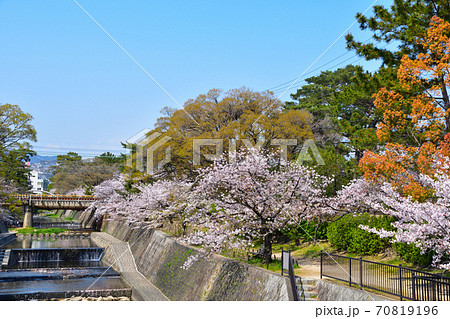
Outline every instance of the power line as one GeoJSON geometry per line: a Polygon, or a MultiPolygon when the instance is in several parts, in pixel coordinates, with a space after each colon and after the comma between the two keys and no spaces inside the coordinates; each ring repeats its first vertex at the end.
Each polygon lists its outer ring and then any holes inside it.
{"type": "Polygon", "coordinates": [[[181,105],[155,78],[127,51],[105,28],[82,6],[75,0],[73,0],[76,5],[99,27],[125,54],[152,80],[162,91],[184,111],[198,126],[199,124],[181,105]]]}
{"type": "MultiPolygon", "coordinates": [[[[353,63],[357,62],[365,58],[361,57],[359,57],[356,55],[354,56],[353,56],[340,62],[341,63],[336,64],[329,68],[321,72],[323,72],[328,71],[334,68],[343,64],[348,61],[353,59],[356,57],[357,57],[359,58],[352,62],[353,63]]],[[[291,87],[291,89],[299,87],[308,82],[305,80],[301,82],[300,82],[295,85],[291,87]]],[[[285,86],[272,91],[275,93],[279,92],[284,90],[287,86],[285,86]]]]}
{"type": "MultiPolygon", "coordinates": [[[[351,57],[340,62],[341,63],[336,64],[329,68],[321,72],[323,72],[328,71],[335,68],[356,57],[358,57],[359,58],[355,60],[348,64],[353,64],[363,59],[365,59],[365,57],[360,57],[357,55],[355,55],[351,57]]],[[[308,81],[303,81],[301,82],[300,82],[290,88],[291,89],[297,88],[304,85],[308,81]]],[[[286,88],[286,86],[273,90],[274,93],[278,93],[282,91],[286,88]]],[[[380,48],[382,49],[388,46],[389,44],[389,43],[380,48]]]]}
{"type": "MultiPolygon", "coordinates": [[[[316,71],[321,69],[325,66],[333,62],[346,55],[350,53],[352,51],[348,51],[344,53],[335,58],[320,66],[304,74],[304,75],[308,75],[313,73],[316,71]]],[[[269,89],[267,90],[271,91],[281,86],[285,86],[285,85],[290,83],[296,79],[297,78],[295,78],[280,84],[269,89]]],[[[369,41],[373,38],[373,36],[363,42],[361,43],[363,44],[367,43],[369,41]]],[[[358,56],[357,54],[354,54],[351,58],[358,56]]],[[[330,68],[334,68],[336,66],[334,66],[330,68]]]]}
{"type": "MultiPolygon", "coordinates": [[[[357,19],[334,41],[324,52],[323,52],[319,55],[309,67],[284,91],[278,98],[280,98],[293,86],[310,70],[308,69],[312,68],[329,50],[347,33],[353,26],[353,25],[357,23],[357,19]]],[[[365,14],[369,9],[373,7],[378,0],[376,0],[361,14],[365,14]]]]}

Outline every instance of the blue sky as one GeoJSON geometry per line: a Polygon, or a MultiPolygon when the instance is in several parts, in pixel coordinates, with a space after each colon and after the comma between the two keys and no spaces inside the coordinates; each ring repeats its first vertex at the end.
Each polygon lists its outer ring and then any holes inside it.
{"type": "MultiPolygon", "coordinates": [[[[182,105],[187,100],[214,88],[227,90],[244,86],[259,91],[267,90],[297,77],[354,22],[356,13],[364,11],[375,0],[269,1],[114,1],[76,0],[182,105]]],[[[0,103],[18,104],[23,110],[33,115],[39,139],[34,148],[42,155],[61,153],[73,150],[85,155],[98,154],[104,151],[120,152],[120,143],[146,127],[152,128],[161,108],[176,105],[72,0],[0,0],[0,103]]],[[[345,42],[342,38],[312,69],[319,67],[345,53],[345,42]]],[[[367,64],[350,53],[321,68],[325,70],[342,62],[339,68],[355,60],[373,69],[375,64],[367,64]]],[[[357,24],[349,31],[362,40],[370,39],[370,34],[359,31],[357,24]]],[[[377,4],[390,5],[392,0],[379,0],[377,4]]],[[[283,96],[281,100],[288,100],[292,90],[283,96]]]]}

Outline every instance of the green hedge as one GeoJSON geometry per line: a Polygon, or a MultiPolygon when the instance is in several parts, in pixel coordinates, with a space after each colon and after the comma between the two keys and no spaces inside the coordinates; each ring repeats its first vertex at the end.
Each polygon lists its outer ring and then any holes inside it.
{"type": "Polygon", "coordinates": [[[368,214],[363,214],[361,215],[347,215],[329,225],[327,231],[328,241],[335,247],[340,250],[344,250],[361,255],[374,254],[381,252],[390,246],[389,239],[387,238],[381,238],[375,234],[366,231],[359,228],[359,225],[367,225],[374,228],[380,229],[393,230],[391,223],[395,220],[391,217],[383,216],[371,216],[368,214]]]}
{"type": "Polygon", "coordinates": [[[284,228],[281,233],[285,236],[287,236],[290,240],[294,240],[297,246],[300,242],[310,242],[314,240],[314,238],[317,240],[323,239],[327,239],[327,231],[328,223],[320,223],[317,221],[304,221],[297,225],[289,225],[284,228]]]}
{"type": "Polygon", "coordinates": [[[412,263],[416,265],[426,267],[424,266],[429,266],[432,262],[433,252],[428,252],[424,254],[420,254],[420,249],[413,244],[401,243],[394,243],[393,247],[400,257],[407,262],[412,263]]]}

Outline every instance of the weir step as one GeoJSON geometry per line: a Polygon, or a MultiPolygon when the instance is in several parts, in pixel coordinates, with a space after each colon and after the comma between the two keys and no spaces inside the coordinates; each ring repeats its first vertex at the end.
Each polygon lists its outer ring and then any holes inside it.
{"type": "Polygon", "coordinates": [[[43,268],[37,269],[8,269],[0,272],[0,282],[24,281],[47,280],[61,280],[96,277],[95,278],[117,277],[121,275],[111,268],[103,267],[88,267],[86,268],[71,268],[47,269],[43,268]]]}
{"type": "Polygon", "coordinates": [[[0,300],[29,300],[59,298],[69,298],[73,296],[98,297],[105,297],[109,296],[118,297],[122,296],[131,297],[131,288],[124,283],[117,275],[112,277],[100,278],[96,277],[92,278],[81,278],[62,280],[45,280],[23,281],[0,282],[0,300]]]}

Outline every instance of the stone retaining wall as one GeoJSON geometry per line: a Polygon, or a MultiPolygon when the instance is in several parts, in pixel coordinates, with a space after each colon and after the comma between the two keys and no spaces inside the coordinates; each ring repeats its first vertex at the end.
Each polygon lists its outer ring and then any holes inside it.
{"type": "MultiPolygon", "coordinates": [[[[206,260],[201,258],[188,269],[183,269],[182,266],[188,257],[199,253],[196,250],[177,243],[174,239],[162,232],[155,230],[134,229],[124,222],[111,221],[103,223],[102,230],[123,242],[128,242],[135,262],[135,267],[170,300],[293,300],[288,279],[268,271],[216,255],[206,260]]],[[[383,301],[392,299],[376,294],[324,280],[317,280],[317,290],[319,301],[383,301]]],[[[94,211],[62,211],[62,217],[70,217],[81,220],[85,225],[95,225],[94,211]]],[[[113,254],[104,253],[108,263],[113,264],[120,253],[113,254]]],[[[151,300],[162,300],[153,293],[151,300]]],[[[124,269],[115,269],[119,271],[124,269]]]]}
{"type": "Polygon", "coordinates": [[[64,218],[69,217],[81,222],[81,224],[82,228],[99,229],[101,225],[101,220],[97,220],[95,217],[95,210],[90,208],[87,209],[83,211],[77,210],[59,210],[58,213],[58,217],[60,218],[64,218]]]}
{"type": "Polygon", "coordinates": [[[91,235],[91,239],[97,246],[105,248],[102,260],[103,262],[121,274],[121,278],[132,288],[132,299],[140,301],[164,301],[168,299],[143,275],[137,271],[137,269],[134,258],[127,242],[121,241],[106,233],[102,232],[93,232],[91,235]]]}
{"type": "Polygon", "coordinates": [[[200,254],[197,250],[181,245],[162,232],[155,230],[134,229],[123,222],[104,222],[103,231],[118,239],[129,243],[138,270],[166,296],[171,300],[292,300],[289,282],[287,278],[259,268],[219,256],[213,256],[207,259],[201,257],[186,270],[182,267],[187,259],[191,256],[195,256],[200,254]]]}
{"type": "Polygon", "coordinates": [[[393,300],[386,297],[379,295],[357,288],[350,287],[324,280],[318,280],[316,290],[320,301],[384,301],[393,300]]]}
{"type": "Polygon", "coordinates": [[[1,233],[0,236],[0,247],[6,246],[8,244],[16,239],[16,234],[12,233],[1,233]]]}
{"type": "MultiPolygon", "coordinates": [[[[0,247],[4,246],[11,242],[11,241],[15,240],[16,236],[14,233],[8,233],[8,229],[7,228],[1,220],[0,222],[0,247]]],[[[1,267],[1,262],[0,265],[1,267]]]]}
{"type": "Polygon", "coordinates": [[[0,233],[7,233],[8,231],[8,230],[2,221],[0,221],[0,233]]]}

